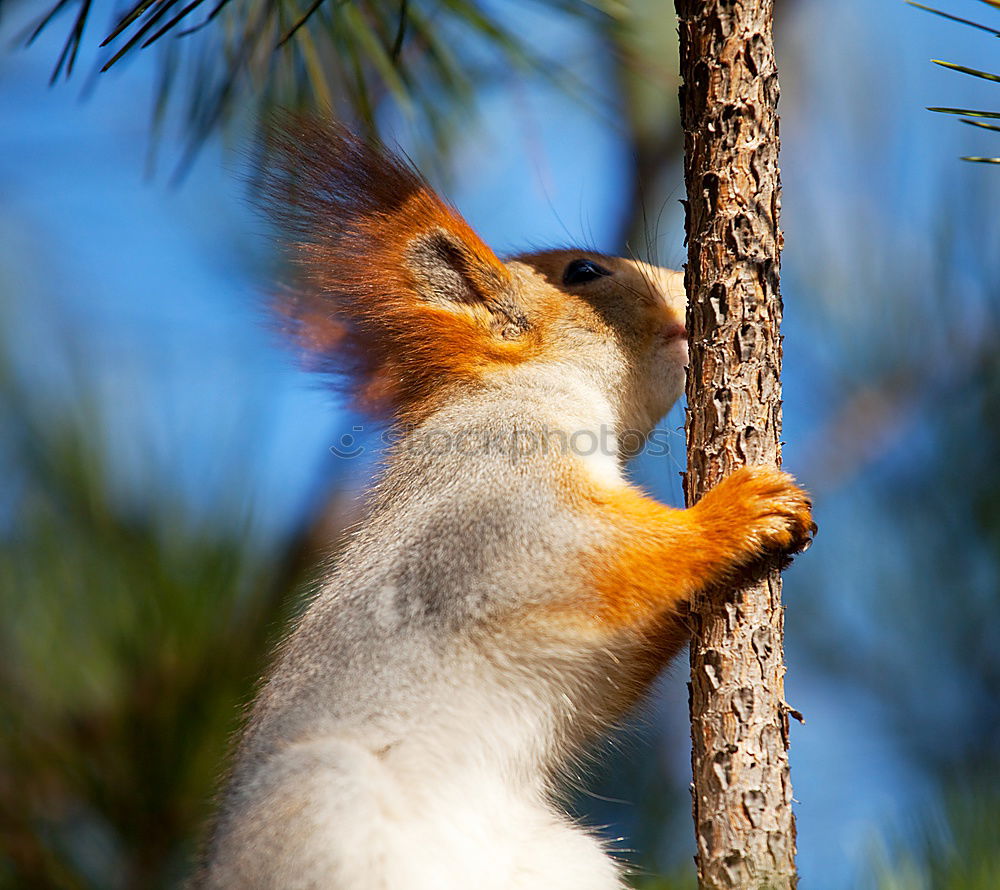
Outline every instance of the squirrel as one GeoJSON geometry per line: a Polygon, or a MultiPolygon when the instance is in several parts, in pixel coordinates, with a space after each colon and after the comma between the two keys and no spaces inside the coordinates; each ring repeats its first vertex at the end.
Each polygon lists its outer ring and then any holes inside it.
{"type": "Polygon", "coordinates": [[[333,124],[297,117],[270,135],[262,189],[299,275],[286,309],[300,338],[348,387],[358,404],[397,430],[365,513],[277,654],[243,730],[194,886],[207,890],[607,890],[625,887],[624,869],[602,842],[560,808],[560,789],[571,767],[639,701],[658,673],[689,639],[684,610],[694,594],[717,587],[767,556],[803,550],[814,531],[809,497],[787,474],[771,467],[743,467],[686,510],[664,506],[625,478],[626,439],[647,435],[683,392],[687,355],[683,274],[582,249],[547,250],[500,259],[402,156],[333,124]]]}

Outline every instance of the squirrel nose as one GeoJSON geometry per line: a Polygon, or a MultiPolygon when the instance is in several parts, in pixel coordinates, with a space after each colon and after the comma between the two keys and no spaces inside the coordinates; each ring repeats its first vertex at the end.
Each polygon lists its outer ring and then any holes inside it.
{"type": "Polygon", "coordinates": [[[687,333],[685,325],[679,322],[672,322],[664,325],[661,330],[661,335],[663,339],[668,341],[676,339],[686,339],[687,333]]]}

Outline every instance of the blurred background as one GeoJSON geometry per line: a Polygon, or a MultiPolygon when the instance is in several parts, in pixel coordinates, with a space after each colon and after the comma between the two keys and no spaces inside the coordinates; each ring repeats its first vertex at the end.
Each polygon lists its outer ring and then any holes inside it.
{"type": "MultiPolygon", "coordinates": [[[[259,115],[276,104],[326,108],[403,146],[497,250],[572,244],[684,264],[675,20],[671,3],[556,0],[364,0],[310,5],[289,0],[149,4],[104,50],[98,46],[129,9],[99,0],[5,0],[0,8],[0,812],[0,888],[179,888],[188,873],[233,732],[273,644],[301,604],[317,560],[335,548],[377,458],[377,438],[285,347],[267,313],[268,295],[284,273],[248,183],[259,115]],[[347,461],[330,450],[351,441],[364,453],[347,461]]],[[[896,2],[779,0],[775,21],[782,83],[786,466],[817,496],[818,543],[786,573],[788,700],[807,720],[793,727],[791,752],[804,888],[1000,888],[1000,168],[958,158],[999,154],[1000,136],[925,107],[1000,108],[1000,85],[930,64],[933,57],[988,71],[1000,70],[997,34],[896,2]]],[[[638,887],[693,887],[685,660],[676,664],[573,805],[635,864],[638,887]]],[[[634,476],[667,502],[682,503],[683,409],[663,421],[675,444],[671,455],[638,459],[634,476]]],[[[1000,30],[992,0],[940,0],[948,13],[1000,30]]]]}

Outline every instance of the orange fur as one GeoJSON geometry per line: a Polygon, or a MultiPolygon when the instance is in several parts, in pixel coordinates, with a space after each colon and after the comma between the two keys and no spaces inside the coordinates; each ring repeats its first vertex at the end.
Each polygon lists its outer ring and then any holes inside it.
{"type": "Polygon", "coordinates": [[[537,347],[537,336],[506,337],[505,326],[517,325],[517,293],[508,269],[453,208],[440,199],[415,169],[380,146],[366,143],[339,127],[307,118],[281,121],[273,130],[268,147],[271,161],[262,186],[269,212],[286,234],[289,257],[300,273],[298,290],[281,298],[280,312],[292,320],[297,339],[325,370],[339,374],[362,408],[399,417],[419,412],[437,389],[451,381],[478,379],[497,366],[523,360],[537,347]],[[420,292],[419,271],[409,253],[425,239],[442,238],[473,299],[442,304],[420,292]]]}
{"type": "Polygon", "coordinates": [[[579,475],[569,477],[567,490],[577,509],[606,522],[607,535],[602,543],[587,554],[586,572],[594,598],[589,620],[611,633],[630,628],[644,634],[660,632],[696,592],[724,581],[741,568],[770,553],[785,552],[800,548],[814,531],[808,496],[794,485],[786,474],[768,467],[744,467],[725,479],[692,508],[683,510],[662,505],[632,486],[613,488],[600,487],[579,475]]]}

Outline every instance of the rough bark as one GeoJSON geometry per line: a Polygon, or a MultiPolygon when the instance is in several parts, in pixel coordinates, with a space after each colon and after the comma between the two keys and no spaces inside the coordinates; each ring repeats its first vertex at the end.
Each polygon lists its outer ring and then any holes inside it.
{"type": "MultiPolygon", "coordinates": [[[[727,474],[743,464],[780,464],[781,390],[779,255],[778,84],[772,38],[773,0],[675,0],[680,22],[682,120],[685,132],[685,149],[688,321],[691,351],[688,385],[686,498],[690,505],[727,474]]],[[[781,579],[776,565],[735,591],[702,597],[693,605],[690,696],[693,749],[693,801],[699,883],[703,890],[795,887],[795,832],[787,753],[788,731],[783,682],[781,579]]]]}

